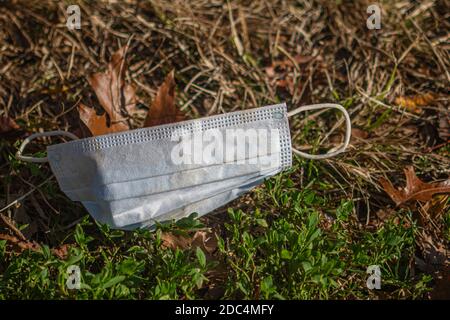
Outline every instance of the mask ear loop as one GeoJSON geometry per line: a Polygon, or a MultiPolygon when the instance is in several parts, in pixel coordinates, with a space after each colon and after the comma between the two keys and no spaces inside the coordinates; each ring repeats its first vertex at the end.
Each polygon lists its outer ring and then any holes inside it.
{"type": "Polygon", "coordinates": [[[43,163],[48,162],[48,158],[46,157],[40,158],[22,155],[23,152],[26,146],[34,139],[45,136],[65,136],[73,140],[75,140],[79,139],[77,136],[69,132],[63,131],[48,131],[50,132],[36,133],[31,135],[24,140],[20,146],[20,147],[16,154],[16,158],[26,162],[43,163]]]}
{"type": "Polygon", "coordinates": [[[301,112],[320,109],[329,108],[337,109],[341,111],[344,115],[346,127],[345,139],[343,145],[337,150],[333,152],[325,153],[326,154],[313,155],[308,153],[302,152],[292,147],[292,151],[302,157],[309,159],[325,159],[333,157],[345,151],[350,141],[351,133],[351,121],[348,113],[346,109],[340,105],[336,104],[332,104],[326,103],[328,104],[320,104],[304,106],[300,107],[289,112],[287,114],[288,117],[291,117],[301,112]]]}

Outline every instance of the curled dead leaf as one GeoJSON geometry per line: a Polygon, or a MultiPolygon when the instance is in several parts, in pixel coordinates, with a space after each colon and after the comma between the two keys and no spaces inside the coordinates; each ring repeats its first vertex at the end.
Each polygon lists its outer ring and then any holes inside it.
{"type": "Polygon", "coordinates": [[[443,182],[430,183],[426,183],[420,180],[416,175],[413,166],[408,166],[404,171],[406,178],[406,187],[401,190],[397,190],[392,184],[391,182],[384,178],[381,178],[379,181],[385,191],[397,205],[400,205],[407,202],[411,200],[428,201],[436,194],[446,193],[450,193],[450,179],[443,182]]]}
{"type": "Polygon", "coordinates": [[[156,98],[155,98],[144,122],[144,127],[150,127],[154,126],[182,121],[186,119],[185,115],[176,107],[175,102],[175,88],[176,86],[174,76],[174,70],[172,70],[166,77],[162,85],[159,87],[156,98]]]}
{"type": "Polygon", "coordinates": [[[131,129],[128,123],[129,116],[136,111],[136,98],[135,89],[132,85],[125,83],[124,77],[125,77],[126,64],[125,57],[129,46],[124,46],[113,54],[105,72],[99,72],[90,76],[88,80],[98,99],[100,104],[106,113],[101,116],[96,115],[95,110],[84,105],[79,105],[80,118],[88,128],[94,136],[109,133],[122,131],[131,129]]]}
{"type": "Polygon", "coordinates": [[[127,113],[132,114],[135,108],[136,102],[135,90],[133,86],[125,83],[124,78],[127,65],[125,59],[128,46],[124,46],[113,54],[107,70],[103,72],[96,73],[88,78],[90,84],[95,92],[100,103],[111,118],[112,121],[118,121],[122,118],[122,114],[127,113]]]}
{"type": "Polygon", "coordinates": [[[121,122],[108,124],[108,120],[105,114],[101,115],[97,115],[95,110],[83,104],[79,104],[78,108],[80,119],[87,127],[90,131],[93,136],[96,136],[116,132],[125,131],[130,129],[125,123],[121,122]]]}

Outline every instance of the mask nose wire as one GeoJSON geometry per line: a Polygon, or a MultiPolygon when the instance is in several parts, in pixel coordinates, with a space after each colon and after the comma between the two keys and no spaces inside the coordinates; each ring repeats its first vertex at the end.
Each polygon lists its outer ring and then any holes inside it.
{"type": "Polygon", "coordinates": [[[324,109],[328,108],[340,110],[344,115],[346,127],[346,130],[344,142],[340,148],[336,151],[330,152],[324,154],[314,155],[308,153],[302,152],[292,147],[292,151],[302,157],[309,159],[325,159],[333,157],[345,151],[349,144],[351,135],[351,122],[350,117],[346,109],[340,105],[327,103],[325,104],[319,104],[304,106],[298,108],[291,111],[287,113],[288,118],[293,116],[301,112],[320,109],[324,109]]]}
{"type": "MultiPolygon", "coordinates": [[[[314,155],[302,152],[292,147],[293,152],[307,159],[325,159],[333,157],[345,151],[349,143],[351,135],[351,121],[347,110],[340,105],[336,104],[318,104],[314,105],[302,106],[287,113],[288,118],[302,112],[313,110],[331,108],[340,110],[344,115],[346,126],[346,132],[343,145],[336,151],[318,155],[314,155]]],[[[23,141],[16,154],[16,158],[27,162],[42,163],[49,162],[47,157],[40,158],[22,155],[25,148],[31,141],[39,137],[48,136],[65,136],[73,140],[79,139],[77,136],[69,132],[59,130],[53,131],[32,134],[23,141]]]]}
{"type": "Polygon", "coordinates": [[[59,130],[57,131],[52,131],[40,133],[36,133],[31,135],[24,140],[20,146],[16,154],[16,158],[26,162],[43,163],[48,162],[48,158],[46,157],[40,158],[22,155],[23,152],[26,146],[33,140],[39,137],[48,136],[65,136],[73,140],[75,140],[79,139],[77,136],[69,132],[59,130]]]}

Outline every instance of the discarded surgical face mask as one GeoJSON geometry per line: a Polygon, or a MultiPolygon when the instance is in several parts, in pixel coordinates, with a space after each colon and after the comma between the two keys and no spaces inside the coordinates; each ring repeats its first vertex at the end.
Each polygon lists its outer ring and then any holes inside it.
{"type": "Polygon", "coordinates": [[[34,134],[24,140],[16,156],[23,161],[44,162],[48,161],[62,191],[73,201],[80,201],[95,219],[114,228],[127,230],[153,226],[155,222],[183,218],[195,212],[201,216],[222,206],[258,185],[268,178],[290,167],[292,163],[292,152],[309,159],[322,159],[331,157],[343,152],[349,143],[351,128],[349,115],[342,106],[334,104],[323,104],[301,107],[288,113],[285,103],[176,123],[81,139],[68,132],[58,131],[34,134]],[[333,107],[345,113],[346,133],[342,147],[335,151],[320,155],[312,155],[292,149],[288,119],[299,112],[333,107]],[[63,135],[75,140],[47,147],[48,158],[35,158],[22,155],[24,148],[32,139],[45,135],[63,135]]]}

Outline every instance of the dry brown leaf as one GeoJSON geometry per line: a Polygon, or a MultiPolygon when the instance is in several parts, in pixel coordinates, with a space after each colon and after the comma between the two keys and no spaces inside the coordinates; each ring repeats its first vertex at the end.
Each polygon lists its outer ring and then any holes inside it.
{"type": "Polygon", "coordinates": [[[80,118],[86,125],[94,136],[109,133],[129,130],[130,128],[127,122],[129,115],[134,113],[136,109],[136,101],[135,88],[131,85],[125,83],[124,79],[126,67],[125,55],[128,47],[124,46],[113,54],[110,62],[106,71],[93,74],[88,80],[96,95],[100,103],[107,115],[97,116],[95,110],[81,104],[79,110],[80,114],[80,118]]]}
{"type": "Polygon", "coordinates": [[[19,129],[20,127],[13,119],[8,116],[3,115],[1,116],[0,117],[0,133],[4,133],[15,130],[19,129]]]}
{"type": "Polygon", "coordinates": [[[9,242],[14,245],[16,245],[20,252],[26,250],[30,249],[36,251],[40,250],[40,245],[35,242],[31,242],[27,240],[23,240],[19,239],[16,237],[5,234],[0,234],[0,238],[1,240],[5,240],[9,242]]]}
{"type": "Polygon", "coordinates": [[[197,231],[191,238],[180,235],[174,235],[173,233],[167,232],[162,233],[161,238],[163,241],[163,246],[167,248],[175,249],[179,249],[183,250],[192,247],[199,247],[207,253],[212,254],[217,248],[217,240],[214,234],[203,231],[197,231]]]}
{"type": "Polygon", "coordinates": [[[113,122],[124,120],[122,115],[125,111],[132,114],[136,107],[136,101],[135,90],[133,86],[125,83],[124,78],[127,65],[126,64],[125,57],[128,47],[124,46],[112,55],[107,71],[96,73],[89,77],[89,82],[95,92],[100,103],[110,117],[113,122]]]}
{"type": "Polygon", "coordinates": [[[174,70],[172,70],[166,77],[162,85],[159,87],[157,95],[150,109],[144,122],[144,127],[150,127],[159,125],[164,124],[173,123],[185,120],[185,115],[176,107],[175,102],[175,87],[174,70]]]}
{"type": "Polygon", "coordinates": [[[443,182],[431,183],[426,183],[420,180],[416,175],[412,166],[409,166],[404,170],[406,178],[406,187],[402,190],[398,190],[393,186],[391,182],[384,178],[380,178],[380,183],[386,192],[397,205],[400,205],[407,202],[411,200],[428,201],[436,194],[446,193],[450,193],[450,179],[443,182]]]}
{"type": "MultiPolygon", "coordinates": [[[[0,240],[5,240],[16,247],[20,253],[26,250],[30,250],[37,251],[41,250],[41,246],[37,242],[33,242],[26,240],[22,240],[16,237],[5,234],[0,234],[0,240]]],[[[72,245],[68,244],[64,244],[59,247],[51,249],[51,252],[58,257],[64,261],[67,257],[69,249],[72,245]]]]}
{"type": "Polygon", "coordinates": [[[401,96],[396,98],[395,100],[395,104],[396,104],[407,109],[412,112],[417,113],[421,113],[422,111],[421,107],[429,105],[433,103],[436,99],[435,95],[431,93],[428,93],[420,95],[412,96],[406,97],[408,96],[401,96]]]}
{"type": "Polygon", "coordinates": [[[108,120],[106,114],[101,115],[97,115],[95,110],[83,104],[79,104],[78,109],[80,118],[83,122],[88,128],[93,136],[96,136],[116,132],[125,131],[130,128],[123,122],[119,122],[112,124],[108,127],[108,120]]]}

